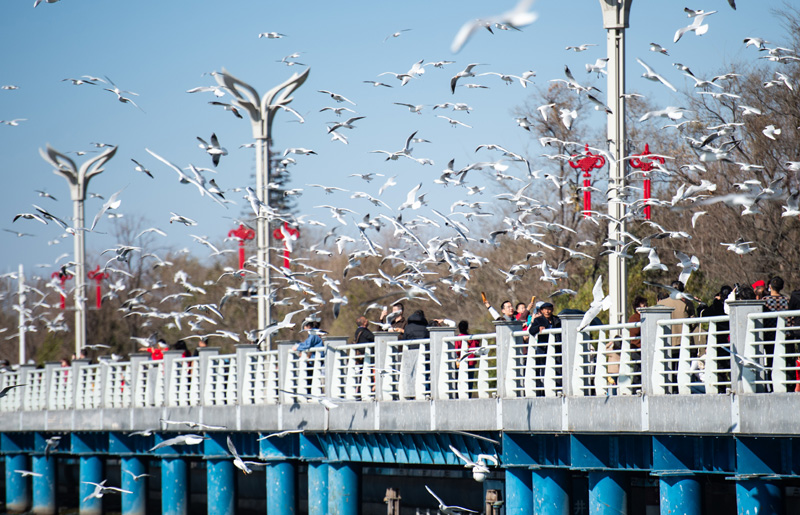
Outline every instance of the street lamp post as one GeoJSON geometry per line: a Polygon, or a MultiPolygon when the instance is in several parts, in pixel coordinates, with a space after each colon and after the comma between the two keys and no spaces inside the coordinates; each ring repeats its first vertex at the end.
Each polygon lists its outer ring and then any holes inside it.
{"type": "MultiPolygon", "coordinates": [[[[625,30],[629,25],[629,16],[632,0],[600,0],[603,16],[604,27],[607,31],[608,73],[608,81],[607,104],[611,111],[608,116],[607,138],[609,142],[609,183],[608,208],[610,217],[608,237],[613,241],[621,241],[626,230],[625,212],[626,208],[624,204],[625,168],[623,159],[625,150],[625,98],[621,95],[625,94],[625,30]]],[[[625,314],[627,306],[627,268],[625,259],[618,253],[611,253],[609,257],[609,293],[612,302],[609,311],[609,324],[625,323],[625,314]]]]}
{"type": "MultiPolygon", "coordinates": [[[[309,74],[310,68],[299,74],[295,73],[287,80],[271,89],[261,97],[253,87],[231,75],[223,68],[222,72],[215,73],[215,77],[219,85],[224,86],[234,97],[232,103],[246,111],[250,115],[253,135],[256,145],[256,196],[269,209],[270,160],[271,128],[274,117],[279,109],[284,109],[294,99],[290,95],[305,82],[309,74]]],[[[271,307],[268,296],[271,292],[269,257],[269,230],[270,212],[257,213],[257,228],[256,232],[257,252],[257,263],[260,268],[261,276],[257,291],[258,305],[258,329],[265,329],[271,322],[271,307]]]]}
{"type": "Polygon", "coordinates": [[[86,343],[86,285],[85,252],[84,203],[89,180],[103,171],[103,165],[115,155],[118,147],[110,147],[102,153],[87,160],[79,168],[71,158],[55,150],[47,144],[46,150],[40,149],[40,156],[55,168],[54,173],[62,176],[67,180],[73,205],[73,227],[67,230],[74,235],[75,273],[75,291],[74,295],[76,316],[75,321],[75,355],[79,356],[82,349],[86,343]]]}

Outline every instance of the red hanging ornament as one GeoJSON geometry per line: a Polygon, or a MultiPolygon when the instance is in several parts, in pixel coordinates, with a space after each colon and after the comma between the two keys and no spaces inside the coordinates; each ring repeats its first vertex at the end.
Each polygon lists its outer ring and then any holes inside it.
{"type": "Polygon", "coordinates": [[[605,158],[601,155],[590,153],[588,144],[586,144],[584,153],[572,155],[569,164],[573,169],[582,169],[584,178],[583,185],[584,209],[584,218],[589,218],[591,209],[591,171],[594,169],[601,169],[605,164],[605,158]],[[582,155],[583,157],[574,162],[572,160],[582,155]]]}
{"type": "Polygon", "coordinates": [[[98,265],[96,269],[88,272],[87,274],[88,278],[94,280],[96,283],[96,305],[97,309],[101,309],[101,301],[102,297],[101,292],[101,282],[109,277],[109,273],[100,271],[100,266],[98,265]]]}
{"type": "Polygon", "coordinates": [[[52,273],[50,277],[54,278],[58,277],[60,282],[61,294],[60,309],[65,311],[65,295],[64,291],[66,280],[72,279],[73,275],[68,272],[63,268],[58,271],[52,273]]]}
{"type": "Polygon", "coordinates": [[[664,164],[665,160],[663,157],[652,155],[649,149],[649,144],[645,144],[644,153],[633,155],[630,160],[630,166],[643,171],[644,183],[644,202],[645,200],[644,210],[645,220],[651,220],[651,207],[649,203],[651,196],[651,181],[648,173],[656,166],[656,163],[664,164]]]}
{"type": "Polygon", "coordinates": [[[291,227],[285,221],[283,225],[273,231],[273,237],[278,240],[283,240],[284,248],[284,268],[290,269],[290,256],[294,241],[298,239],[300,234],[299,230],[291,227]]]}
{"type": "Polygon", "coordinates": [[[229,231],[228,236],[230,238],[236,238],[239,242],[239,270],[243,269],[244,265],[245,257],[244,245],[246,240],[252,240],[255,236],[255,232],[253,229],[247,228],[241,223],[237,229],[229,231]]]}

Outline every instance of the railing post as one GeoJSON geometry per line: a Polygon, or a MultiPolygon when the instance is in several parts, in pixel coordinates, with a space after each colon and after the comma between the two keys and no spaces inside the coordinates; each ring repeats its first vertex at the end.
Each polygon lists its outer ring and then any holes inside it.
{"type": "Polygon", "coordinates": [[[106,394],[110,389],[108,384],[110,375],[110,365],[115,362],[111,360],[111,356],[98,356],[98,363],[102,365],[99,370],[99,393],[100,391],[99,400],[99,408],[103,409],[108,407],[106,401],[106,394]]]}
{"type": "Polygon", "coordinates": [[[327,336],[322,339],[326,348],[325,355],[325,383],[324,387],[325,395],[331,397],[338,397],[336,394],[335,385],[340,383],[340,376],[342,372],[337,365],[339,357],[339,348],[347,344],[348,337],[344,336],[327,336]]]}
{"type": "Polygon", "coordinates": [[[215,356],[219,354],[219,347],[205,347],[198,349],[198,368],[197,372],[199,376],[200,405],[206,405],[206,377],[208,370],[210,356],[215,356]]]}
{"type": "Polygon", "coordinates": [[[140,353],[133,353],[129,355],[130,366],[129,373],[129,384],[126,383],[126,387],[130,388],[131,396],[130,394],[131,404],[129,407],[138,407],[136,403],[136,394],[139,378],[139,370],[141,363],[146,362],[150,357],[149,353],[142,352],[140,353]]]}
{"type": "MultiPolygon", "coordinates": [[[[278,353],[279,369],[279,390],[288,390],[287,386],[290,385],[286,378],[291,350],[295,342],[291,341],[278,341],[276,342],[278,353]]],[[[281,391],[278,396],[279,403],[284,404],[291,403],[293,397],[281,391]]]]}
{"type": "MultiPolygon", "coordinates": [[[[51,397],[50,393],[54,385],[53,377],[53,371],[60,368],[60,362],[46,362],[44,369],[45,370],[44,377],[45,406],[45,409],[51,410],[56,408],[55,406],[51,406],[51,397]]],[[[76,368],[72,369],[76,371],[76,368]]],[[[73,386],[75,383],[73,380],[73,386]]]]}
{"type": "MultiPolygon", "coordinates": [[[[76,409],[79,404],[78,403],[79,396],[85,395],[85,391],[81,391],[80,384],[81,370],[83,367],[91,364],[91,359],[76,359],[72,361],[71,368],[69,372],[71,376],[72,392],[72,408],[76,409]]],[[[52,369],[51,368],[46,375],[49,377],[52,373],[52,369]]],[[[51,388],[51,383],[48,383],[48,388],[51,388]]]]}
{"type": "Polygon", "coordinates": [[[736,359],[736,355],[752,361],[755,357],[753,345],[748,345],[748,333],[749,323],[748,316],[753,313],[761,313],[763,310],[764,300],[740,300],[728,302],[730,310],[730,341],[732,353],[731,366],[731,383],[733,392],[737,394],[757,392],[756,382],[756,371],[749,367],[744,367],[741,359],[736,359]]]}
{"type": "Polygon", "coordinates": [[[522,329],[522,322],[518,321],[507,322],[505,321],[494,321],[496,340],[496,364],[497,397],[502,398],[507,397],[506,392],[505,377],[512,348],[515,338],[512,333],[522,329]]]}
{"type": "Polygon", "coordinates": [[[173,391],[176,382],[173,376],[173,363],[176,358],[182,357],[184,351],[178,350],[172,350],[163,352],[163,356],[164,392],[164,398],[162,404],[159,404],[157,399],[154,400],[155,405],[169,407],[174,406],[170,399],[174,399],[173,391]]]}
{"type": "MultiPolygon", "coordinates": [[[[18,384],[30,385],[29,373],[36,371],[36,365],[32,364],[25,364],[19,366],[19,375],[18,384]]],[[[20,401],[20,405],[16,407],[18,410],[25,411],[30,411],[30,406],[27,406],[25,401],[27,396],[26,396],[24,391],[19,397],[20,401]]]]}
{"type": "Polygon", "coordinates": [[[583,317],[581,314],[566,314],[558,316],[562,322],[562,391],[564,396],[575,396],[575,388],[573,384],[573,376],[575,372],[575,357],[577,354],[577,340],[579,334],[577,330],[583,317]]]}
{"type": "Polygon", "coordinates": [[[646,395],[656,395],[658,393],[653,382],[654,378],[654,368],[655,354],[657,346],[658,326],[658,321],[670,319],[673,308],[662,306],[653,306],[639,309],[641,317],[640,347],[641,355],[641,374],[642,392],[646,395]]]}
{"type": "Polygon", "coordinates": [[[430,336],[431,370],[431,399],[447,398],[446,393],[440,396],[439,387],[439,382],[443,373],[442,365],[445,360],[443,358],[446,351],[446,343],[442,340],[445,338],[455,336],[455,329],[451,327],[429,327],[430,336]]]}
{"type": "Polygon", "coordinates": [[[375,332],[375,365],[376,369],[375,386],[376,400],[384,400],[384,391],[383,382],[385,375],[390,372],[386,370],[385,371],[388,351],[388,343],[393,342],[398,340],[398,333],[394,332],[375,332]]]}
{"type": "Polygon", "coordinates": [[[247,380],[246,373],[247,369],[246,364],[248,360],[248,354],[260,351],[258,345],[254,344],[238,344],[235,346],[237,381],[237,403],[242,405],[242,399],[244,399],[244,391],[247,380]]]}

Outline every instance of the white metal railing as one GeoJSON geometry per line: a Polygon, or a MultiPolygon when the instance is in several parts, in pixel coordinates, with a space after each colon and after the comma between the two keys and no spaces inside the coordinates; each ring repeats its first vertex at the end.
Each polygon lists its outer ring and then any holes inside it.
{"type": "MultiPolygon", "coordinates": [[[[6,395],[0,399],[0,411],[5,412],[12,412],[22,409],[23,392],[24,388],[18,387],[7,391],[6,395]]],[[[4,388],[19,385],[20,383],[20,373],[17,371],[7,371],[0,374],[0,388],[4,388]]]]}
{"type": "Polygon", "coordinates": [[[121,408],[131,406],[132,391],[131,384],[131,364],[123,362],[108,362],[106,361],[101,363],[107,367],[106,376],[106,384],[103,390],[104,400],[104,406],[108,408],[121,408]]]}
{"type": "Polygon", "coordinates": [[[419,339],[417,340],[400,340],[388,342],[384,362],[381,367],[383,371],[381,400],[423,400],[430,397],[431,387],[431,364],[430,339],[419,339]]]}
{"type": "Polygon", "coordinates": [[[49,391],[48,405],[50,409],[63,410],[72,408],[75,395],[73,389],[73,377],[74,373],[72,367],[59,367],[51,370],[51,381],[49,391]]]}
{"type": "Polygon", "coordinates": [[[654,351],[652,378],[653,395],[703,393],[712,394],[731,392],[731,363],[730,359],[729,326],[730,318],[726,316],[661,320],[658,325],[654,351]]]}
{"type": "Polygon", "coordinates": [[[641,392],[642,385],[640,337],[636,330],[641,328],[641,322],[619,324],[588,326],[578,335],[572,378],[572,393],[577,396],[632,395],[641,392]]]}
{"type": "Polygon", "coordinates": [[[748,386],[748,391],[757,393],[770,392],[795,392],[800,390],[800,310],[795,311],[784,311],[749,314],[748,319],[744,355],[734,357],[743,364],[743,380],[748,386]]]}
{"type": "MultiPolygon", "coordinates": [[[[97,364],[95,365],[84,365],[79,368],[77,390],[75,405],[76,409],[95,409],[100,407],[102,397],[101,372],[102,365],[97,364]]],[[[54,379],[56,374],[53,374],[54,379]]]]}
{"type": "Polygon", "coordinates": [[[512,333],[513,339],[510,344],[505,376],[505,391],[507,396],[516,397],[535,397],[540,396],[553,397],[561,394],[563,390],[562,329],[543,329],[532,338],[527,331],[517,331],[512,333]]]}
{"type": "Polygon", "coordinates": [[[175,358],[171,361],[170,382],[167,402],[169,406],[187,406],[198,405],[200,402],[200,381],[199,358],[194,357],[175,358]]]}
{"type": "Polygon", "coordinates": [[[26,386],[22,388],[24,390],[23,403],[25,410],[32,411],[40,411],[46,408],[47,395],[46,388],[46,378],[44,369],[40,369],[28,372],[26,386]]]}
{"type": "Polygon", "coordinates": [[[164,363],[161,359],[156,361],[145,361],[140,363],[136,372],[137,376],[136,379],[134,397],[134,407],[150,407],[161,406],[164,393],[164,363]]]}
{"type": "Polygon", "coordinates": [[[284,377],[285,390],[298,393],[299,397],[294,397],[292,401],[307,402],[311,399],[303,395],[325,396],[325,347],[313,347],[303,352],[289,352],[284,377]]]}
{"type": "Polygon", "coordinates": [[[489,398],[497,395],[497,352],[496,335],[493,333],[447,337],[443,338],[443,344],[440,349],[440,360],[437,380],[438,398],[445,399],[489,398]]]}
{"type": "Polygon", "coordinates": [[[329,394],[332,397],[349,400],[370,400],[376,398],[376,374],[384,372],[376,367],[375,343],[367,343],[343,345],[334,349],[329,347],[326,359],[332,360],[329,394]]]}
{"type": "Polygon", "coordinates": [[[247,353],[246,362],[242,365],[244,380],[241,404],[278,404],[280,391],[278,350],[262,352],[247,353]]]}
{"type": "Polygon", "coordinates": [[[205,379],[205,385],[203,395],[203,403],[206,405],[232,405],[237,403],[238,378],[237,373],[237,357],[234,353],[229,355],[221,355],[209,356],[205,379]]]}

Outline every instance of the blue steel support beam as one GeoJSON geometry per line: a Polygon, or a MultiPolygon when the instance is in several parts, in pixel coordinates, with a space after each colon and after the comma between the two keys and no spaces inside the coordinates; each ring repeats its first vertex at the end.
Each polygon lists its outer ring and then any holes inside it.
{"type": "Polygon", "coordinates": [[[626,515],[628,512],[628,500],[629,480],[627,476],[624,472],[611,471],[607,470],[589,471],[589,515],[626,515]]]}
{"type": "Polygon", "coordinates": [[[208,515],[232,515],[235,511],[235,468],[231,459],[209,459],[206,460],[207,472],[207,495],[208,515]]]}
{"type": "Polygon", "coordinates": [[[34,455],[32,459],[33,465],[33,471],[39,475],[33,477],[32,481],[33,485],[33,513],[37,515],[55,515],[56,511],[56,491],[55,474],[56,470],[55,457],[52,455],[34,455]]]}
{"type": "Polygon", "coordinates": [[[30,504],[31,495],[30,494],[29,479],[14,471],[17,470],[29,470],[28,460],[28,456],[24,454],[10,454],[5,456],[5,476],[6,498],[6,509],[11,512],[23,512],[27,510],[30,504]]]}
{"type": "MultiPolygon", "coordinates": [[[[286,460],[269,462],[266,469],[267,475],[267,515],[295,515],[295,494],[296,490],[295,481],[295,465],[290,461],[286,460]]],[[[309,487],[310,485],[310,470],[309,472],[309,487]]]]}
{"type": "Polygon", "coordinates": [[[145,515],[147,504],[147,477],[142,477],[137,480],[133,477],[140,476],[146,472],[145,464],[142,458],[135,456],[127,456],[121,458],[121,475],[122,489],[132,492],[131,494],[123,493],[121,499],[122,511],[122,515],[145,515]]]}
{"type": "Polygon", "coordinates": [[[677,514],[690,515],[701,515],[702,511],[702,490],[701,485],[696,476],[660,476],[659,481],[660,503],[660,515],[673,515],[677,514]]]}
{"type": "Polygon", "coordinates": [[[530,469],[526,467],[510,467],[505,470],[505,484],[506,512],[510,514],[531,515],[533,510],[532,478],[530,469]]]}
{"type": "Polygon", "coordinates": [[[99,483],[103,481],[103,461],[101,457],[84,455],[79,458],[79,473],[80,477],[79,492],[79,509],[81,515],[100,515],[102,512],[102,498],[93,497],[87,498],[94,492],[95,486],[87,483],[99,483]]]}
{"type": "Polygon", "coordinates": [[[308,462],[308,515],[327,515],[328,511],[328,492],[329,464],[321,462],[308,462]]]}
{"type": "Polygon", "coordinates": [[[188,515],[188,491],[187,462],[182,458],[162,458],[161,462],[162,498],[162,515],[188,515]]]}
{"type": "Polygon", "coordinates": [[[328,513],[331,515],[358,515],[360,501],[358,464],[351,462],[329,463],[328,491],[328,513]]]}
{"type": "Polygon", "coordinates": [[[532,471],[532,487],[534,511],[537,515],[570,515],[570,474],[568,469],[537,469],[532,471]]]}
{"type": "Polygon", "coordinates": [[[783,514],[783,502],[781,490],[781,486],[778,484],[756,479],[736,481],[736,490],[737,512],[740,515],[776,515],[783,514]]]}

